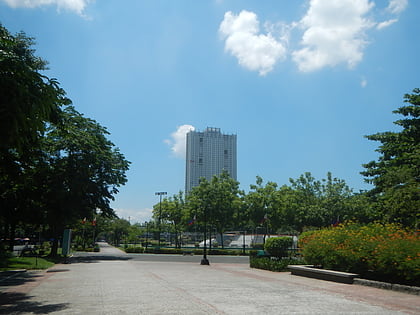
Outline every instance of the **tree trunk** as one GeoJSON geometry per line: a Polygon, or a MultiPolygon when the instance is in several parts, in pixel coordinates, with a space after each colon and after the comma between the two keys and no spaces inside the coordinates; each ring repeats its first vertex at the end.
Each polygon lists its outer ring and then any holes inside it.
{"type": "Polygon", "coordinates": [[[63,229],[55,227],[53,227],[52,234],[53,238],[53,242],[52,244],[50,256],[53,257],[54,257],[58,256],[58,252],[59,240],[60,235],[58,231],[62,231],[63,229]]]}
{"type": "Polygon", "coordinates": [[[54,237],[52,245],[51,250],[50,256],[52,257],[56,257],[58,254],[58,238],[56,237],[54,237]]]}
{"type": "Polygon", "coordinates": [[[221,239],[222,249],[224,249],[224,243],[223,232],[219,232],[221,237],[221,239]]]}
{"type": "Polygon", "coordinates": [[[9,228],[9,249],[12,253],[13,252],[14,242],[16,234],[16,224],[14,221],[10,223],[9,228]]]}

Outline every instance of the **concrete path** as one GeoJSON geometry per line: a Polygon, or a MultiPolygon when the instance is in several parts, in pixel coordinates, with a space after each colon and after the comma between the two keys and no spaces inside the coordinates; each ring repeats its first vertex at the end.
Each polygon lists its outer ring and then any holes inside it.
{"type": "Polygon", "coordinates": [[[212,263],[208,266],[187,262],[167,262],[134,260],[120,251],[102,244],[101,253],[94,254],[99,260],[92,258],[79,260],[70,264],[56,266],[46,272],[27,272],[0,282],[0,314],[242,314],[420,314],[420,296],[355,285],[342,284],[295,276],[291,276],[289,272],[280,273],[251,269],[245,264],[212,263]]]}

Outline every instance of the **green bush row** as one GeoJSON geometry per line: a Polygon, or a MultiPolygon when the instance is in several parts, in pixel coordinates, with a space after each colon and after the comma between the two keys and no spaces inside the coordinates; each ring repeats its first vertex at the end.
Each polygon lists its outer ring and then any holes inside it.
{"type": "Polygon", "coordinates": [[[145,249],[144,247],[138,246],[129,246],[125,248],[124,249],[126,253],[144,253],[145,249]]]}
{"type": "Polygon", "coordinates": [[[90,252],[99,252],[100,250],[99,246],[95,246],[93,247],[91,246],[87,247],[79,246],[75,246],[77,247],[73,247],[73,250],[77,251],[90,252]]]}
{"type": "MultiPolygon", "coordinates": [[[[142,253],[165,254],[182,254],[191,253],[195,255],[203,255],[203,249],[198,249],[194,248],[188,249],[187,248],[181,249],[177,248],[153,247],[148,247],[148,248],[137,246],[129,246],[123,249],[128,253],[142,253]]],[[[236,256],[244,254],[242,250],[218,249],[214,249],[210,250],[206,250],[208,255],[228,255],[236,256]]]]}
{"type": "Polygon", "coordinates": [[[257,257],[250,256],[250,267],[260,269],[278,272],[285,271],[287,270],[287,266],[290,265],[302,264],[303,262],[299,260],[287,258],[279,259],[273,259],[266,257],[261,258],[257,257]]]}
{"type": "Polygon", "coordinates": [[[420,236],[418,232],[407,230],[396,224],[387,224],[373,223],[366,225],[349,222],[338,226],[315,231],[305,232],[300,236],[299,241],[303,256],[307,263],[322,266],[323,268],[356,273],[364,277],[379,280],[384,280],[399,283],[415,285],[420,285],[420,236]]]}

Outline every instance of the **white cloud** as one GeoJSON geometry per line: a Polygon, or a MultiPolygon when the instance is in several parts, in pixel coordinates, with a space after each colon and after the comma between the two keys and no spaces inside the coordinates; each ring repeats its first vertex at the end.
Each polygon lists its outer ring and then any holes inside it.
{"type": "MultiPolygon", "coordinates": [[[[404,11],[407,8],[408,4],[408,0],[390,0],[388,6],[385,11],[389,12],[393,15],[398,15],[404,11]]],[[[394,18],[378,23],[376,27],[377,30],[381,30],[399,21],[398,20],[397,18],[394,18]]]]}
{"type": "Polygon", "coordinates": [[[81,15],[82,15],[84,10],[87,5],[92,0],[1,0],[8,5],[13,8],[33,8],[43,6],[52,5],[56,5],[58,10],[64,9],[65,10],[73,11],[81,15]]]}
{"type": "Polygon", "coordinates": [[[381,30],[397,22],[399,20],[397,19],[392,19],[382,22],[378,23],[376,27],[379,30],[381,30]]]}
{"type": "Polygon", "coordinates": [[[366,87],[368,83],[366,78],[362,78],[360,84],[362,88],[365,88],[366,87]]]}
{"type": "Polygon", "coordinates": [[[300,26],[305,29],[301,43],[303,48],[292,53],[293,59],[297,64],[300,71],[307,72],[317,70],[327,66],[335,66],[342,63],[346,63],[350,69],[361,61],[363,56],[363,49],[367,43],[365,39],[365,31],[371,28],[375,25],[372,21],[365,17],[373,7],[374,3],[367,0],[311,0],[309,9],[300,22],[300,26]]]}
{"type": "Polygon", "coordinates": [[[185,158],[186,150],[186,135],[189,131],[194,130],[195,130],[195,127],[191,125],[186,124],[178,127],[176,131],[171,134],[171,138],[170,140],[168,139],[164,142],[171,146],[171,149],[175,156],[182,158],[185,158]]]}
{"type": "Polygon", "coordinates": [[[390,0],[387,9],[390,12],[394,14],[399,14],[405,10],[407,8],[408,4],[408,0],[390,0]]]}
{"type": "Polygon", "coordinates": [[[272,70],[276,63],[280,60],[284,60],[286,56],[286,49],[284,45],[273,37],[271,33],[263,34],[259,34],[259,22],[255,13],[243,10],[237,16],[230,11],[225,13],[224,19],[220,25],[219,31],[225,39],[225,50],[229,52],[238,59],[240,65],[252,71],[258,71],[261,76],[265,75],[272,70]]]}

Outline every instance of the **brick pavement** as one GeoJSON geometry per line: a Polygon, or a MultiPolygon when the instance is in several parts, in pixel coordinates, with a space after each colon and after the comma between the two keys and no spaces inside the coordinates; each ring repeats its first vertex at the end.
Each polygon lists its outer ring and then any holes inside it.
{"type": "Polygon", "coordinates": [[[97,255],[98,259],[84,260],[70,264],[55,266],[48,271],[23,273],[6,283],[0,281],[0,314],[242,314],[420,314],[420,296],[356,285],[343,284],[295,276],[291,276],[288,272],[280,273],[251,269],[245,264],[213,263],[209,266],[201,266],[197,256],[197,263],[187,262],[166,262],[129,260],[125,254],[103,244],[102,252],[97,255]]]}

